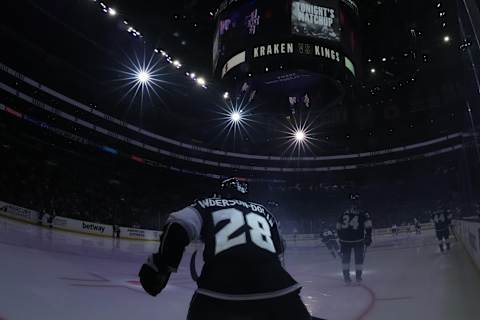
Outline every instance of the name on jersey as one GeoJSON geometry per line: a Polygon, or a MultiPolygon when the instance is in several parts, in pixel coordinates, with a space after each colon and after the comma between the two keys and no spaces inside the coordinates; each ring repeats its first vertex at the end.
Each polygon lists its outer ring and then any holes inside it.
{"type": "Polygon", "coordinates": [[[199,205],[203,208],[214,207],[229,207],[237,205],[239,205],[249,209],[254,212],[265,213],[265,209],[262,206],[251,203],[248,203],[244,201],[239,200],[223,199],[206,199],[198,201],[199,205]]]}
{"type": "Polygon", "coordinates": [[[199,200],[198,203],[203,209],[211,207],[230,207],[234,206],[239,205],[251,210],[253,212],[262,214],[267,220],[271,228],[275,224],[275,220],[272,215],[267,212],[263,206],[256,204],[252,203],[248,203],[244,201],[235,199],[212,199],[208,198],[210,199],[199,200]]]}

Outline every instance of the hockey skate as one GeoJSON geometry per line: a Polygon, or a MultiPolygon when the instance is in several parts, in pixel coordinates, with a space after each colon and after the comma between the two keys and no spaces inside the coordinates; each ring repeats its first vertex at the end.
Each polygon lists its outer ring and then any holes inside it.
{"type": "Polygon", "coordinates": [[[344,280],[346,285],[350,285],[352,282],[350,275],[350,272],[346,270],[344,270],[343,273],[344,280]]]}
{"type": "Polygon", "coordinates": [[[361,283],[363,280],[362,276],[362,272],[361,270],[357,270],[356,273],[356,281],[357,283],[361,283]]]}
{"type": "Polygon", "coordinates": [[[444,253],[445,251],[443,243],[441,244],[439,244],[439,246],[441,253],[444,253]]]}

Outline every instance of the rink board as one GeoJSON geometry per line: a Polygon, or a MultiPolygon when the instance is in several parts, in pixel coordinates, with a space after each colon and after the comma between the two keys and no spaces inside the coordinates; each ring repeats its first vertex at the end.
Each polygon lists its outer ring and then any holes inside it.
{"type": "Polygon", "coordinates": [[[31,223],[35,223],[38,221],[38,217],[39,213],[36,211],[16,206],[9,203],[4,202],[0,201],[0,215],[2,215],[13,219],[31,223]]]}
{"type": "Polygon", "coordinates": [[[480,271],[480,221],[472,219],[464,219],[460,220],[456,220],[454,224],[455,228],[455,232],[457,236],[464,246],[466,250],[477,267],[480,271]]]}
{"type": "MultiPolygon", "coordinates": [[[[113,225],[97,223],[58,216],[57,215],[53,221],[52,227],[56,229],[85,234],[89,234],[98,236],[113,237],[113,225]]],[[[0,215],[17,220],[29,223],[37,224],[39,212],[17,206],[12,204],[0,201],[0,215]]],[[[285,234],[283,238],[287,241],[287,246],[296,247],[323,247],[321,234],[285,234]]],[[[123,227],[120,227],[120,238],[124,239],[150,241],[158,241],[162,231],[123,227]]],[[[374,229],[374,239],[391,235],[391,228],[382,228],[380,229],[374,229]]],[[[431,223],[422,224],[422,230],[429,230],[434,227],[431,223]]],[[[406,226],[399,226],[399,233],[410,233],[406,226]]],[[[48,225],[44,216],[42,224],[46,226],[48,225]]]]}
{"type": "MultiPolygon", "coordinates": [[[[94,235],[98,236],[111,237],[113,236],[113,226],[111,225],[98,223],[87,221],[68,218],[60,216],[56,216],[53,220],[52,224],[52,228],[71,232],[94,235]]],[[[39,224],[38,218],[39,214],[37,211],[14,205],[6,202],[0,201],[0,215],[12,219],[33,224],[39,224]]],[[[158,241],[160,236],[160,231],[121,227],[120,228],[120,237],[124,239],[154,241],[158,241]]],[[[41,225],[48,227],[47,218],[45,215],[42,220],[41,225]]]]}

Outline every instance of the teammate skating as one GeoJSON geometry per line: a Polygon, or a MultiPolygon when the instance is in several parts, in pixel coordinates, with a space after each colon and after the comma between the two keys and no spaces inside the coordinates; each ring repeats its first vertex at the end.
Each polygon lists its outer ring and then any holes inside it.
{"type": "Polygon", "coordinates": [[[141,283],[146,292],[153,296],[158,295],[166,286],[171,273],[177,270],[185,248],[192,241],[197,239],[204,242],[204,265],[200,276],[197,281],[198,287],[191,301],[187,320],[231,320],[235,319],[268,320],[306,320],[311,318],[299,295],[301,287],[283,268],[278,257],[284,250],[275,218],[264,206],[247,200],[247,184],[235,177],[224,181],[221,188],[221,199],[209,198],[198,200],[192,205],[170,215],[163,230],[159,251],[151,256],[142,267],[139,274],[141,283]]]}
{"type": "Polygon", "coordinates": [[[417,218],[414,218],[414,223],[416,234],[421,234],[421,225],[417,218]]]}
{"type": "Polygon", "coordinates": [[[340,244],[341,245],[342,263],[344,280],[347,284],[351,284],[350,271],[351,252],[354,252],[355,259],[356,281],[362,282],[363,265],[366,247],[370,246],[372,241],[372,224],[370,216],[368,213],[360,211],[358,206],[359,196],[353,193],[350,197],[352,204],[348,210],[340,216],[337,222],[337,227],[340,244]]]}
{"type": "Polygon", "coordinates": [[[407,224],[407,225],[406,229],[408,234],[410,234],[412,230],[412,227],[409,221],[407,224]]]}
{"type": "Polygon", "coordinates": [[[334,258],[337,258],[337,254],[339,254],[339,246],[336,237],[332,231],[328,229],[325,229],[322,235],[322,241],[326,246],[329,251],[334,258]]]}
{"type": "Polygon", "coordinates": [[[452,219],[452,213],[443,205],[436,210],[433,213],[431,218],[435,226],[436,235],[439,242],[439,247],[442,253],[446,250],[450,250],[450,241],[449,243],[451,221],[452,219]]]}
{"type": "Polygon", "coordinates": [[[392,236],[398,236],[398,227],[395,223],[393,226],[392,224],[391,230],[392,236]]]}

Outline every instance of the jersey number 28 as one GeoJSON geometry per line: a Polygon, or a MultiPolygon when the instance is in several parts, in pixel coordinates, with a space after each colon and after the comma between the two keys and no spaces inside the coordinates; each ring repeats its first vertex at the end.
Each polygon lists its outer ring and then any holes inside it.
{"type": "Polygon", "coordinates": [[[233,208],[229,208],[213,212],[213,221],[215,226],[222,221],[228,220],[229,222],[221,229],[216,233],[215,238],[216,242],[215,249],[215,254],[217,254],[233,247],[247,243],[246,233],[244,232],[232,238],[231,237],[237,230],[246,224],[250,227],[249,231],[251,241],[257,246],[274,253],[276,252],[271,236],[270,226],[265,218],[252,212],[245,215],[240,211],[233,208]]]}

